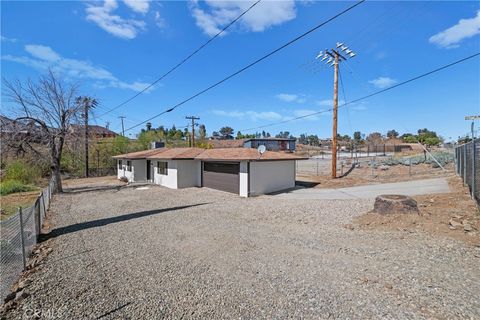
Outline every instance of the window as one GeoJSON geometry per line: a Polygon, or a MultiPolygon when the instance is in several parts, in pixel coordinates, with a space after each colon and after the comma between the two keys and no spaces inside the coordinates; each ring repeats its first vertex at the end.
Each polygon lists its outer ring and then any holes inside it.
{"type": "Polygon", "coordinates": [[[132,161],[127,161],[127,171],[132,171],[131,162],[132,161]]]}
{"type": "Polygon", "coordinates": [[[118,160],[118,169],[122,170],[123,168],[122,164],[122,160],[118,160]]]}
{"type": "Polygon", "coordinates": [[[162,162],[158,161],[157,164],[157,173],[163,175],[168,175],[168,162],[162,162]]]}

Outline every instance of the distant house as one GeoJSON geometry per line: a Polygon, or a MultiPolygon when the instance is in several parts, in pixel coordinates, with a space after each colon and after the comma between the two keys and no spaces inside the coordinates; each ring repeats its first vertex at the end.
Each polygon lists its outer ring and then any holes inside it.
{"type": "Polygon", "coordinates": [[[296,145],[296,140],[292,138],[293,139],[275,138],[252,138],[250,139],[222,140],[212,140],[208,142],[214,147],[212,148],[241,148],[239,147],[248,148],[252,148],[257,149],[260,145],[264,145],[268,151],[284,151],[291,152],[295,151],[296,145]]]}
{"type": "Polygon", "coordinates": [[[206,187],[238,194],[243,197],[265,194],[295,187],[295,162],[304,158],[288,153],[270,151],[260,154],[256,149],[239,147],[235,148],[204,149],[196,148],[165,148],[142,151],[115,156],[118,167],[118,178],[126,177],[131,182],[150,182],[174,189],[190,187],[206,187]]]}
{"type": "MultiPolygon", "coordinates": [[[[95,138],[107,138],[116,137],[117,133],[105,127],[104,127],[97,125],[89,125],[88,127],[89,135],[90,137],[95,138]]],[[[69,133],[71,135],[80,136],[84,134],[85,127],[83,125],[73,124],[70,126],[69,133]]]]}

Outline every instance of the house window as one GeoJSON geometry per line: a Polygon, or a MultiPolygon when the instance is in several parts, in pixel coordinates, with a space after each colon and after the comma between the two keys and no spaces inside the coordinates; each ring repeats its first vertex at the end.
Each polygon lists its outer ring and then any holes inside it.
{"type": "Polygon", "coordinates": [[[118,169],[122,170],[123,169],[122,164],[122,160],[119,160],[118,163],[118,169]]]}
{"type": "Polygon", "coordinates": [[[161,161],[157,162],[157,173],[163,175],[168,175],[168,162],[159,162],[161,161]]]}
{"type": "Polygon", "coordinates": [[[132,171],[131,162],[132,161],[127,161],[127,171],[132,171]]]}

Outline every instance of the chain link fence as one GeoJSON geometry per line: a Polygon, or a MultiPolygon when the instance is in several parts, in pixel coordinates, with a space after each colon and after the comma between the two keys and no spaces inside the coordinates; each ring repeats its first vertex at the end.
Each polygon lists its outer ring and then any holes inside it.
{"type": "Polygon", "coordinates": [[[50,180],[49,184],[40,194],[33,205],[27,208],[19,208],[16,214],[0,222],[0,293],[2,301],[10,292],[11,286],[15,282],[26,267],[28,258],[32,252],[37,243],[46,214],[49,207],[54,187],[54,182],[50,180]]]}
{"type": "Polygon", "coordinates": [[[464,184],[469,187],[471,194],[472,198],[476,200],[479,205],[480,203],[480,139],[476,139],[473,141],[471,141],[455,148],[455,168],[458,175],[462,177],[464,184]]]}

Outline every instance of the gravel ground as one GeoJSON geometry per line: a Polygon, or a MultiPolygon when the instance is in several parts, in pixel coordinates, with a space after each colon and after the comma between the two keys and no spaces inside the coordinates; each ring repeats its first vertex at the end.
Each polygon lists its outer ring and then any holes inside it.
{"type": "Polygon", "coordinates": [[[255,318],[360,319],[370,318],[377,319],[480,319],[480,250],[446,238],[433,238],[425,234],[395,231],[366,231],[345,229],[342,225],[372,208],[372,200],[341,200],[321,201],[283,200],[268,196],[246,199],[218,191],[198,188],[174,190],[154,186],[147,190],[128,188],[57,195],[52,203],[53,221],[53,250],[40,270],[31,276],[32,283],[27,287],[30,294],[17,309],[6,314],[8,319],[28,318],[34,312],[60,319],[149,319],[170,318],[251,319],[255,318]]]}

